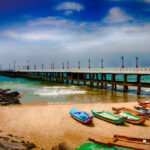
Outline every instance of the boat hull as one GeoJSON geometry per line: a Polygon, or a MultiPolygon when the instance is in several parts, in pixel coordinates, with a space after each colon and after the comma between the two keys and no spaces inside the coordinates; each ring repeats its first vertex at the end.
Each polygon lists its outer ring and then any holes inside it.
{"type": "MultiPolygon", "coordinates": [[[[92,112],[94,117],[98,118],[107,122],[112,123],[117,125],[124,124],[125,120],[125,118],[118,117],[121,119],[115,120],[108,118],[105,117],[101,115],[96,113],[93,111],[92,112]]],[[[112,115],[113,115],[113,114],[112,113],[112,115]]]]}
{"type": "Polygon", "coordinates": [[[71,117],[80,122],[84,124],[91,124],[93,121],[93,116],[88,115],[87,113],[82,111],[83,114],[84,112],[85,118],[82,118],[80,114],[82,112],[79,112],[79,111],[75,109],[71,109],[70,112],[71,117]]]}
{"type": "Polygon", "coordinates": [[[145,122],[147,118],[147,117],[133,115],[127,112],[122,111],[119,111],[115,113],[117,114],[121,117],[125,117],[125,120],[126,122],[138,125],[143,125],[145,122]]]}

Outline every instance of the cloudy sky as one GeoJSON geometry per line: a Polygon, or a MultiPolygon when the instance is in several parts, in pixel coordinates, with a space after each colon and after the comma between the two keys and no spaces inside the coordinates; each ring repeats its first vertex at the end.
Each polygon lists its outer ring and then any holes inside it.
{"type": "Polygon", "coordinates": [[[90,57],[92,67],[100,67],[102,58],[104,61],[104,67],[121,67],[121,56],[124,56],[125,67],[135,67],[135,61],[136,55],[139,59],[139,67],[150,67],[150,0],[67,0],[69,1],[61,0],[0,0],[0,63],[3,68],[12,67],[14,59],[16,62],[16,67],[26,65],[28,61],[32,67],[35,63],[40,69],[43,63],[45,68],[50,68],[51,63],[55,62],[55,68],[61,68],[64,61],[66,68],[66,62],[69,61],[71,67],[77,67],[79,60],[81,63],[81,67],[88,67],[88,60],[90,57]]]}

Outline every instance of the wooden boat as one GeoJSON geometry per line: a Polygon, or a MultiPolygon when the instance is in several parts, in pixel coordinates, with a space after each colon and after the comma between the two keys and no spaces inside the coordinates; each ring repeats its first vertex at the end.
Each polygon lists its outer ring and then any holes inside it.
{"type": "Polygon", "coordinates": [[[131,137],[120,135],[114,135],[114,139],[123,141],[127,141],[134,142],[142,144],[149,144],[150,146],[150,139],[148,139],[144,138],[146,139],[142,138],[131,137]]]}
{"type": "Polygon", "coordinates": [[[123,111],[118,112],[120,111],[116,112],[116,114],[117,114],[121,117],[125,117],[125,121],[129,123],[140,125],[144,124],[144,123],[147,118],[148,117],[143,117],[142,115],[142,117],[134,115],[133,115],[130,113],[123,111]]]}
{"type": "Polygon", "coordinates": [[[71,109],[70,111],[70,115],[75,119],[80,122],[85,124],[89,124],[93,122],[93,119],[92,121],[93,117],[93,116],[88,115],[86,112],[82,111],[81,112],[75,109],[71,109]]]}
{"type": "Polygon", "coordinates": [[[149,101],[145,101],[139,100],[138,102],[140,106],[141,104],[141,106],[146,108],[146,107],[150,108],[150,101],[148,102],[149,101]]]}
{"type": "Polygon", "coordinates": [[[146,104],[150,104],[150,101],[145,101],[139,100],[138,103],[146,105],[146,104]]]}
{"type": "Polygon", "coordinates": [[[99,136],[99,138],[87,138],[91,141],[95,143],[97,143],[101,145],[101,144],[103,145],[107,145],[109,147],[116,148],[114,149],[134,150],[132,149],[137,150],[146,150],[146,149],[148,150],[150,147],[150,139],[141,138],[131,137],[120,135],[114,135],[114,138],[110,138],[102,137],[99,136]]]}
{"type": "Polygon", "coordinates": [[[139,116],[143,116],[148,117],[148,113],[142,113],[138,111],[136,111],[132,109],[124,107],[116,108],[118,107],[112,107],[112,110],[116,113],[123,111],[127,112],[133,115],[139,116]]]}
{"type": "Polygon", "coordinates": [[[147,114],[150,118],[150,109],[149,109],[142,107],[134,106],[135,109],[139,112],[143,114],[147,114]]]}
{"type": "Polygon", "coordinates": [[[102,111],[102,112],[92,109],[91,111],[93,115],[94,116],[105,121],[116,124],[116,125],[123,124],[125,122],[125,118],[124,117],[120,117],[111,113],[106,111],[102,111]]]}

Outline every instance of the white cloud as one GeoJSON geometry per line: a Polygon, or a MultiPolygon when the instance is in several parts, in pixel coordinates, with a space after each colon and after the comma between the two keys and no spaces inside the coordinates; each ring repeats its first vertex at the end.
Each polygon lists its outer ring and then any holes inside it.
{"type": "Polygon", "coordinates": [[[106,23],[119,23],[126,22],[133,19],[132,18],[132,17],[129,16],[125,13],[118,7],[114,7],[110,9],[108,15],[102,20],[106,23]]]}
{"type": "Polygon", "coordinates": [[[66,24],[67,20],[63,19],[62,19],[58,17],[48,16],[50,17],[40,18],[39,18],[35,20],[29,20],[28,23],[30,25],[43,25],[41,24],[45,25],[43,24],[48,25],[61,25],[66,24]]]}
{"type": "Polygon", "coordinates": [[[17,55],[19,54],[18,59],[22,58],[23,59],[26,55],[32,59],[38,59],[39,64],[40,63],[45,60],[46,63],[46,57],[48,63],[54,59],[62,59],[60,62],[64,61],[63,59],[69,59],[65,57],[75,57],[79,59],[78,57],[82,57],[82,59],[86,59],[90,57],[103,57],[104,53],[107,57],[112,54],[117,55],[124,53],[125,54],[135,53],[135,54],[139,53],[146,56],[149,52],[150,42],[149,43],[150,35],[150,23],[143,23],[142,25],[132,24],[127,23],[116,26],[112,25],[107,26],[103,26],[98,23],[80,22],[80,23],[56,17],[47,17],[45,18],[41,18],[34,20],[30,21],[30,23],[25,25],[21,27],[17,27],[12,29],[8,29],[4,31],[0,31],[0,45],[1,53],[6,55],[8,54],[13,55],[17,60],[17,55]],[[63,26],[60,24],[63,19],[63,26]],[[57,56],[60,55],[60,57],[57,56]]]}
{"type": "Polygon", "coordinates": [[[73,13],[73,11],[78,11],[79,12],[84,9],[83,5],[79,4],[80,3],[70,2],[64,2],[62,3],[57,6],[56,5],[56,10],[60,10],[58,11],[64,10],[64,14],[67,15],[69,15],[73,13]]]}

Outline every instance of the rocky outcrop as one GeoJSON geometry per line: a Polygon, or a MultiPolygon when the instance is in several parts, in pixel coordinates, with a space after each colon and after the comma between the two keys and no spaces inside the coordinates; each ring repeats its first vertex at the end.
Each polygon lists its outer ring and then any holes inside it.
{"type": "Polygon", "coordinates": [[[41,148],[36,148],[38,147],[33,143],[30,143],[28,140],[27,142],[23,140],[23,137],[20,137],[14,136],[11,134],[7,134],[3,132],[0,132],[0,150],[25,150],[36,149],[34,148],[39,149],[41,148]]]}
{"type": "Polygon", "coordinates": [[[0,89],[0,105],[5,106],[12,104],[20,104],[20,100],[18,99],[21,97],[19,92],[15,91],[11,91],[11,89],[0,89]]]}

